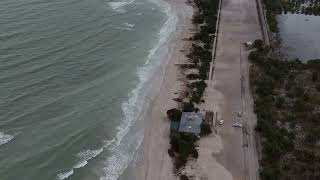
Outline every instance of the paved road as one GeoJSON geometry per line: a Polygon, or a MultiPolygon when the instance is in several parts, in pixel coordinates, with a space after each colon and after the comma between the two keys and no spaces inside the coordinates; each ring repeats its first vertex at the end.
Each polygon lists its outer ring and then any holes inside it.
{"type": "Polygon", "coordinates": [[[218,161],[232,174],[235,180],[254,180],[258,179],[257,173],[258,165],[254,138],[253,134],[256,121],[253,111],[252,100],[249,90],[248,77],[248,67],[247,52],[243,46],[243,42],[249,41],[253,41],[258,38],[262,38],[259,23],[255,0],[222,0],[221,17],[218,40],[213,80],[215,85],[215,88],[223,94],[224,98],[223,102],[219,102],[222,106],[221,118],[225,119],[225,123],[219,131],[224,145],[223,151],[217,157],[218,161]],[[241,122],[246,128],[236,128],[231,126],[235,122],[241,122]],[[236,116],[235,112],[243,112],[242,118],[236,116]]]}

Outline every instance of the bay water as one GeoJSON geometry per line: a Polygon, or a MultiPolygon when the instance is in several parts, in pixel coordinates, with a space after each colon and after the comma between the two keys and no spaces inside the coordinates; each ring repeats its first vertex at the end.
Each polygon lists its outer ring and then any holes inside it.
{"type": "Polygon", "coordinates": [[[320,45],[320,16],[299,14],[293,14],[289,13],[287,14],[282,14],[277,17],[278,21],[280,40],[281,38],[280,50],[283,54],[289,58],[298,58],[302,60],[319,59],[320,57],[320,53],[319,49],[320,45]]]}

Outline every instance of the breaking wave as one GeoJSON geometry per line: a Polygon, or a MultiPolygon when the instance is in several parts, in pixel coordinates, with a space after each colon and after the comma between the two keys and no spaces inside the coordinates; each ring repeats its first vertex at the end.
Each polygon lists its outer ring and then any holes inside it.
{"type": "Polygon", "coordinates": [[[139,83],[135,89],[129,94],[130,99],[122,104],[122,110],[124,115],[123,122],[117,129],[118,131],[116,138],[117,139],[115,145],[111,147],[112,156],[107,159],[105,164],[104,173],[105,175],[100,178],[100,180],[117,180],[122,173],[126,170],[130,163],[132,161],[137,150],[140,146],[142,142],[143,138],[143,131],[138,132],[133,135],[128,136],[130,129],[137,120],[140,120],[141,116],[144,110],[148,104],[149,99],[146,97],[144,89],[148,81],[152,76],[155,67],[152,66],[151,60],[160,48],[165,45],[170,35],[176,28],[177,18],[175,14],[168,3],[164,1],[152,1],[158,4],[161,9],[166,13],[168,18],[160,30],[158,43],[150,50],[144,66],[138,69],[137,74],[139,78],[139,83]]]}
{"type": "Polygon", "coordinates": [[[136,0],[132,0],[130,1],[125,1],[113,2],[109,2],[110,7],[114,10],[119,9],[134,2],[136,0]]]}
{"type": "Polygon", "coordinates": [[[2,132],[0,132],[0,146],[5,144],[12,140],[14,137],[13,135],[6,134],[2,132]]]}

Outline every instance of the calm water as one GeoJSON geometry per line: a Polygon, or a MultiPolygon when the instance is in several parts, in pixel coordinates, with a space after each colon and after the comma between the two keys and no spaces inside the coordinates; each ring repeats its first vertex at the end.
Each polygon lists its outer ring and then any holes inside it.
{"type": "Polygon", "coordinates": [[[142,120],[143,110],[147,104],[146,94],[148,86],[148,78],[160,62],[159,53],[170,31],[170,27],[175,27],[174,22],[167,17],[170,15],[169,6],[160,0],[132,0],[118,2],[105,0],[0,0],[0,180],[52,180],[57,179],[80,180],[102,180],[131,179],[128,167],[134,158],[143,137],[142,120]]]}
{"type": "Polygon", "coordinates": [[[278,16],[279,27],[280,31],[281,45],[280,49],[283,53],[291,58],[297,58],[307,60],[320,58],[320,16],[315,16],[299,14],[285,14],[278,16]]]}

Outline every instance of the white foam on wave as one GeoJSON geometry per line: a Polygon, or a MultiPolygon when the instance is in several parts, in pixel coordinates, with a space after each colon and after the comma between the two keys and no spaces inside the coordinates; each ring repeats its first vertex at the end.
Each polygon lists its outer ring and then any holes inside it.
{"type": "Polygon", "coordinates": [[[131,31],[133,30],[133,29],[129,27],[118,27],[114,29],[124,30],[131,31]]]}
{"type": "Polygon", "coordinates": [[[131,28],[135,27],[135,24],[125,23],[122,24],[131,28]]]}
{"type": "Polygon", "coordinates": [[[133,136],[128,137],[128,140],[120,146],[124,146],[124,149],[121,148],[120,149],[118,145],[111,149],[112,155],[112,156],[108,158],[106,162],[107,166],[104,169],[105,175],[102,177],[100,177],[100,180],[114,180],[118,179],[118,178],[128,166],[129,164],[133,159],[136,153],[142,142],[143,138],[143,131],[141,131],[139,132],[133,136]],[[133,145],[135,145],[133,150],[129,148],[133,145]]]}
{"type": "Polygon", "coordinates": [[[119,9],[134,2],[136,0],[131,0],[129,1],[125,1],[113,2],[109,2],[110,7],[114,10],[119,9]]]}
{"type": "MultiPolygon", "coordinates": [[[[176,16],[168,3],[164,1],[161,1],[164,3],[159,3],[159,5],[163,11],[167,14],[168,18],[166,22],[165,22],[163,26],[160,30],[159,34],[160,38],[159,41],[155,47],[149,51],[149,54],[147,59],[146,64],[149,64],[149,62],[152,56],[154,56],[154,55],[161,45],[162,45],[166,42],[169,37],[171,33],[175,31],[177,22],[177,16],[176,16]]],[[[159,1],[151,0],[155,3],[159,1]]]]}
{"type": "Polygon", "coordinates": [[[133,30],[133,27],[135,27],[135,24],[125,23],[122,24],[126,27],[116,27],[116,29],[124,30],[131,31],[133,30]]]}
{"type": "Polygon", "coordinates": [[[137,133],[134,137],[126,136],[132,126],[138,119],[146,105],[146,101],[149,100],[142,91],[145,84],[150,78],[154,70],[151,66],[150,59],[157,53],[158,49],[166,43],[171,33],[175,30],[177,21],[177,17],[173,11],[168,3],[164,1],[157,1],[153,0],[153,2],[158,4],[161,9],[167,14],[168,18],[161,29],[159,33],[159,40],[157,44],[154,48],[150,50],[144,66],[138,69],[137,74],[139,78],[139,83],[135,89],[133,89],[129,95],[130,99],[122,104],[122,109],[124,116],[122,124],[117,128],[118,132],[116,136],[116,141],[115,146],[112,147],[111,150],[112,155],[106,160],[106,166],[104,169],[104,176],[99,179],[102,180],[116,180],[124,171],[128,166],[132,160],[137,150],[140,146],[142,142],[143,138],[143,131],[137,133]],[[135,145],[135,150],[133,153],[132,151],[127,143],[128,142],[135,145]],[[125,142],[121,143],[124,139],[125,137],[125,142]]]}
{"type": "Polygon", "coordinates": [[[102,152],[103,152],[104,147],[96,150],[87,150],[81,151],[81,152],[77,154],[77,156],[80,160],[77,164],[72,167],[76,169],[79,168],[84,167],[87,163],[88,165],[88,161],[93,158],[97,156],[102,152]]]}
{"type": "Polygon", "coordinates": [[[104,147],[94,150],[84,150],[78,153],[77,156],[77,157],[79,160],[71,169],[65,172],[64,172],[57,174],[57,179],[62,180],[67,178],[73,174],[73,170],[76,169],[81,168],[87,165],[88,163],[88,161],[102,153],[104,149],[108,147],[114,142],[115,142],[115,139],[107,141],[106,141],[103,146],[104,147]]]}
{"type": "Polygon", "coordinates": [[[66,172],[60,173],[57,175],[57,179],[62,180],[67,178],[73,174],[73,170],[71,170],[66,172]]]}
{"type": "Polygon", "coordinates": [[[14,137],[13,135],[6,134],[2,132],[0,132],[0,146],[5,144],[12,140],[14,137]]]}

